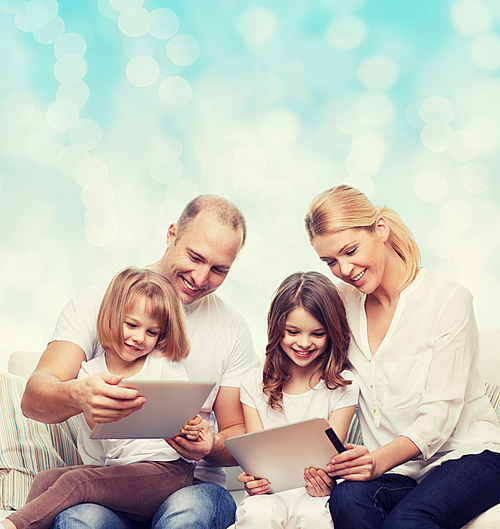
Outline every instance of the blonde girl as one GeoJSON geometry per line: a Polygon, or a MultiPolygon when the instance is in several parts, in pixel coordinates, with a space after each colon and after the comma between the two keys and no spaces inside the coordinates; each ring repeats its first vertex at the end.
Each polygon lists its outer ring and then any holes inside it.
{"type": "MultiPolygon", "coordinates": [[[[348,368],[347,356],[350,334],[343,303],[336,289],[329,279],[317,272],[300,272],[291,275],[279,286],[272,300],[268,315],[268,341],[264,368],[253,371],[241,382],[241,395],[247,432],[254,431],[320,416],[328,420],[341,439],[345,438],[356,406],[358,389],[348,368]]],[[[267,495],[269,484],[266,479],[257,479],[244,473],[237,478],[244,483],[248,494],[239,505],[236,516],[236,527],[284,527],[288,524],[297,528],[332,528],[331,520],[326,505],[326,499],[335,483],[323,469],[304,469],[304,488],[267,495]]],[[[308,450],[303,446],[297,446],[297,450],[308,450]]]]}
{"type": "MultiPolygon", "coordinates": [[[[94,423],[81,413],[78,434],[78,446],[84,465],[43,471],[35,477],[26,505],[2,522],[3,527],[22,529],[27,528],[42,529],[50,527],[54,518],[66,508],[83,503],[96,503],[119,512],[132,520],[141,521],[151,518],[166,498],[175,491],[192,483],[194,469],[192,463],[182,459],[164,440],[92,440],[89,436],[94,423]]],[[[188,378],[180,361],[188,355],[189,345],[185,330],[183,311],[174,289],[167,280],[155,272],[145,269],[127,268],[118,274],[109,285],[100,307],[97,323],[98,337],[105,353],[83,364],[78,378],[97,376],[107,372],[129,379],[159,379],[184,380],[188,378]]],[[[197,417],[184,426],[183,434],[191,440],[196,440],[201,431],[201,419],[197,417]]]]}

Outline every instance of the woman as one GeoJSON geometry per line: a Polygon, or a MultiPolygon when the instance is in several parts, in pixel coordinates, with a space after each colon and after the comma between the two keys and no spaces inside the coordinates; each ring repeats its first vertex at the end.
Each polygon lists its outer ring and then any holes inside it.
{"type": "Polygon", "coordinates": [[[352,335],[349,357],[360,388],[359,414],[365,446],[347,445],[348,450],[334,458],[328,468],[329,474],[346,480],[331,490],[330,509],[336,529],[461,527],[482,512],[500,502],[500,428],[477,373],[478,337],[470,292],[456,283],[436,276],[419,266],[419,250],[409,231],[391,209],[374,207],[362,192],[345,185],[326,190],[312,201],[305,219],[310,242],[322,261],[326,262],[335,276],[347,284],[341,287],[352,335]]]}

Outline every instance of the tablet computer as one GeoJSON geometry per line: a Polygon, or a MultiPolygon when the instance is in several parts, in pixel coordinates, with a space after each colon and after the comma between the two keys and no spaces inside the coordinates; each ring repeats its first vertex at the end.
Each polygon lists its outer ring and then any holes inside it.
{"type": "Polygon", "coordinates": [[[102,439],[113,438],[117,439],[160,438],[172,438],[179,434],[182,427],[199,413],[208,397],[215,386],[215,382],[209,381],[180,381],[122,380],[119,385],[125,387],[136,388],[147,400],[141,409],[118,421],[98,424],[93,429],[90,438],[95,439],[102,439]]]}
{"type": "Polygon", "coordinates": [[[259,478],[266,478],[270,483],[270,492],[277,492],[306,486],[303,476],[305,468],[312,467],[326,469],[326,465],[330,462],[331,458],[345,449],[342,443],[329,424],[323,417],[312,419],[258,431],[226,439],[225,445],[238,463],[247,474],[259,478]]]}

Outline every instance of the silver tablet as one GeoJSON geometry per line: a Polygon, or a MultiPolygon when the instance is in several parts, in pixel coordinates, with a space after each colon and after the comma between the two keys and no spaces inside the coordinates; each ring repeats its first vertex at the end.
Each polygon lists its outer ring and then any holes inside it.
{"type": "Polygon", "coordinates": [[[109,438],[124,439],[149,438],[172,438],[179,434],[181,429],[187,422],[198,414],[215,386],[215,382],[210,381],[165,381],[123,380],[120,385],[125,387],[136,388],[146,398],[146,402],[141,409],[118,421],[107,423],[99,423],[93,429],[90,438],[95,439],[105,439],[109,438]]]}
{"type": "Polygon", "coordinates": [[[328,423],[324,418],[315,418],[308,420],[284,425],[226,439],[225,444],[235,459],[248,475],[258,478],[266,478],[270,483],[270,492],[277,492],[306,486],[303,475],[305,469],[309,467],[325,469],[332,457],[345,449],[342,443],[328,423]]]}

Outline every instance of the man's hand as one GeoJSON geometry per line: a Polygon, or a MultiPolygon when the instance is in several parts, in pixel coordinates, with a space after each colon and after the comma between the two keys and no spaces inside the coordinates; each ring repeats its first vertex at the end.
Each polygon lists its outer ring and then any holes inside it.
{"type": "Polygon", "coordinates": [[[250,495],[259,495],[266,494],[270,488],[270,484],[268,480],[264,478],[260,479],[256,479],[252,476],[242,473],[237,478],[238,481],[244,484],[246,492],[250,495]]]}
{"type": "Polygon", "coordinates": [[[71,395],[88,419],[95,423],[102,423],[113,422],[121,419],[142,408],[146,398],[140,395],[137,389],[116,386],[123,378],[123,376],[115,375],[103,370],[103,372],[84,378],[78,379],[72,382],[71,395]]]}
{"type": "Polygon", "coordinates": [[[177,436],[173,439],[165,439],[170,446],[186,459],[198,461],[202,459],[210,453],[212,449],[214,441],[214,434],[210,426],[207,421],[203,420],[202,423],[202,428],[196,441],[192,441],[181,436],[177,436]]]}
{"type": "Polygon", "coordinates": [[[306,483],[306,489],[310,496],[317,497],[329,496],[331,490],[335,484],[335,482],[324,470],[311,467],[304,470],[304,479],[306,483]]]}

